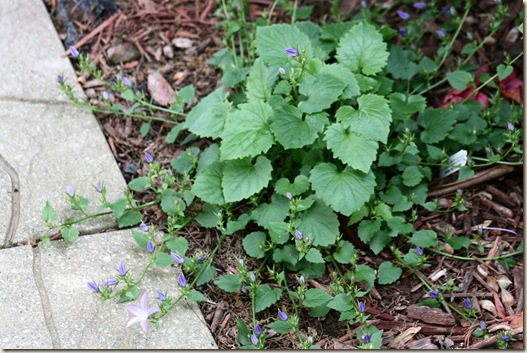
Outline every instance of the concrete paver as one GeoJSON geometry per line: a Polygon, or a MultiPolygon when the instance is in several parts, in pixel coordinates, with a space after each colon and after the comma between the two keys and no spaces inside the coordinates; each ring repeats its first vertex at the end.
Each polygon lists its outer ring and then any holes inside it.
{"type": "MultiPolygon", "coordinates": [[[[80,237],[78,241],[72,245],[68,245],[63,241],[52,242],[51,248],[38,247],[35,264],[41,268],[41,276],[49,301],[51,317],[56,326],[58,341],[53,343],[55,349],[203,349],[217,348],[214,341],[204,322],[201,312],[195,304],[189,307],[185,304],[179,305],[160,321],[160,328],[157,330],[149,324],[149,330],[145,335],[137,323],[126,329],[126,324],[134,316],[125,309],[125,304],[118,304],[114,301],[109,301],[102,305],[98,296],[90,291],[87,285],[87,281],[94,281],[98,283],[116,276],[119,262],[123,261],[136,280],[148,262],[148,254],[135,243],[129,230],[113,232],[80,237]]],[[[178,268],[172,267],[163,268],[151,267],[139,287],[141,294],[147,291],[149,307],[156,306],[157,297],[156,290],[161,290],[176,299],[180,293],[177,282],[178,268]]],[[[131,304],[138,305],[139,297],[131,304]]]]}
{"type": "MultiPolygon", "coordinates": [[[[61,58],[61,54],[65,51],[47,12],[43,0],[25,0],[23,1],[0,1],[0,27],[1,31],[0,38],[0,75],[3,83],[0,87],[0,98],[14,98],[37,101],[58,101],[67,102],[68,98],[57,88],[57,75],[62,74],[68,83],[74,83],[76,78],[73,68],[67,59],[61,58]]],[[[77,87],[78,93],[82,91],[77,87]]]]}
{"type": "Polygon", "coordinates": [[[41,349],[52,348],[50,333],[44,315],[44,311],[35,279],[33,275],[33,251],[31,245],[0,250],[0,311],[1,315],[0,324],[0,348],[13,349],[41,349]]]}
{"type": "MultiPolygon", "coordinates": [[[[11,167],[7,170],[0,168],[3,175],[0,180],[8,173],[16,174],[19,185],[13,187],[19,191],[14,192],[12,187],[5,188],[7,183],[1,182],[0,195],[5,205],[10,205],[13,198],[19,198],[19,205],[13,210],[7,207],[0,208],[0,219],[7,220],[18,215],[18,225],[10,234],[4,233],[0,234],[3,239],[1,245],[20,242],[33,238],[40,239],[46,230],[41,214],[47,200],[61,217],[82,216],[79,212],[72,211],[66,197],[67,186],[71,184],[78,193],[88,198],[92,203],[91,211],[96,212],[99,196],[94,186],[101,180],[107,186],[109,199],[113,200],[123,195],[126,184],[96,120],[91,113],[74,107],[70,104],[47,104],[11,101],[0,101],[0,157],[11,167]]],[[[115,221],[110,217],[80,224],[80,230],[85,233],[91,233],[115,226],[115,221]]],[[[4,224],[0,229],[7,228],[4,224]]]]}

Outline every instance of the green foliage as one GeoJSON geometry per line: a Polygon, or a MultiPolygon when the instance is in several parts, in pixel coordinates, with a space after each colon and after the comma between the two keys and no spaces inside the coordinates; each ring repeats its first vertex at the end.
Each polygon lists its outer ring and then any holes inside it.
{"type": "Polygon", "coordinates": [[[280,298],[282,293],[281,289],[277,288],[272,288],[268,285],[265,284],[258,287],[255,294],[255,312],[259,312],[269,307],[277,302],[280,298]]]}
{"type": "Polygon", "coordinates": [[[378,267],[378,284],[390,284],[396,282],[400,277],[403,271],[398,267],[387,261],[385,261],[378,267]]]}

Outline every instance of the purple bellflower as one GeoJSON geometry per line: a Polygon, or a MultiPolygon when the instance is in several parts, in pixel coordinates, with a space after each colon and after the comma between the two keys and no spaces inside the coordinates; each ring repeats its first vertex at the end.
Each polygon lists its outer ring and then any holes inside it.
{"type": "Polygon", "coordinates": [[[407,36],[407,32],[404,28],[400,28],[402,29],[399,29],[399,33],[402,37],[406,37],[407,36]]]}
{"type": "Polygon", "coordinates": [[[181,285],[179,286],[185,287],[187,285],[187,281],[183,273],[180,273],[178,277],[178,283],[181,285]]]}
{"type": "Polygon", "coordinates": [[[298,50],[297,50],[293,48],[286,48],[285,51],[285,53],[293,57],[297,57],[299,55],[298,50]]]}
{"type": "Polygon", "coordinates": [[[144,232],[148,232],[149,230],[149,228],[143,221],[140,225],[140,229],[144,232]]]}
{"type": "Polygon", "coordinates": [[[423,255],[423,251],[421,247],[420,246],[416,246],[416,250],[415,248],[417,255],[421,256],[423,255]]]}
{"type": "Polygon", "coordinates": [[[124,262],[120,262],[118,267],[118,271],[121,276],[125,276],[127,272],[126,268],[125,267],[124,262]]]}
{"type": "Polygon", "coordinates": [[[131,319],[128,323],[126,327],[128,327],[135,323],[139,322],[143,331],[146,332],[148,331],[148,317],[154,313],[159,311],[159,308],[153,307],[148,309],[147,298],[147,293],[145,292],[142,296],[140,300],[140,306],[128,305],[127,304],[126,309],[132,313],[135,317],[131,319]]]}
{"type": "Polygon", "coordinates": [[[96,283],[92,282],[87,282],[88,286],[94,293],[99,291],[99,287],[96,283]]]}
{"type": "Polygon", "coordinates": [[[364,302],[363,301],[359,301],[358,306],[359,311],[362,313],[364,313],[366,309],[365,306],[364,302]]]}
{"type": "Polygon", "coordinates": [[[185,262],[184,258],[183,258],[179,255],[173,252],[170,253],[171,256],[177,263],[182,264],[185,262]]]}
{"type": "Polygon", "coordinates": [[[413,7],[417,9],[422,9],[426,7],[426,3],[424,2],[417,2],[413,4],[413,7]]]}
{"type": "Polygon", "coordinates": [[[62,75],[58,75],[57,80],[58,78],[58,83],[60,84],[64,84],[64,82],[65,82],[63,77],[62,75]]]}
{"type": "Polygon", "coordinates": [[[464,304],[465,308],[470,309],[474,308],[473,307],[473,305],[470,299],[466,298],[464,300],[464,304]]]}
{"type": "Polygon", "coordinates": [[[281,66],[278,70],[279,73],[281,74],[285,74],[286,72],[284,68],[282,67],[281,66]]]}
{"type": "Polygon", "coordinates": [[[79,56],[79,52],[74,46],[70,46],[69,49],[70,54],[74,57],[75,57],[79,56]]]}
{"type": "Polygon", "coordinates": [[[74,197],[75,193],[75,192],[72,186],[70,185],[68,185],[67,188],[67,192],[69,196],[74,197]]]}
{"type": "Polygon", "coordinates": [[[436,32],[437,34],[440,38],[444,38],[446,35],[446,34],[444,30],[440,28],[440,30],[439,28],[436,32]]]}
{"type": "Polygon", "coordinates": [[[301,240],[303,237],[302,232],[298,230],[296,230],[295,233],[295,237],[299,240],[301,240]]]}
{"type": "Polygon", "coordinates": [[[367,334],[366,333],[363,337],[364,343],[370,343],[371,339],[371,337],[367,334]]]}
{"type": "Polygon", "coordinates": [[[410,16],[407,12],[400,10],[398,10],[396,14],[404,20],[406,20],[410,18],[410,16]]]}
{"type": "Polygon", "coordinates": [[[147,250],[150,254],[151,253],[153,252],[155,247],[152,241],[148,241],[147,246],[147,250]]]}
{"type": "Polygon", "coordinates": [[[263,331],[260,325],[259,324],[256,324],[255,328],[254,326],[254,333],[257,335],[261,335],[263,331]]]}
{"type": "Polygon", "coordinates": [[[430,290],[432,291],[428,291],[430,292],[428,293],[430,297],[435,298],[439,297],[438,296],[438,292],[435,290],[430,290]]]}
{"type": "Polygon", "coordinates": [[[278,312],[278,316],[281,320],[286,321],[288,319],[288,315],[284,312],[279,310],[278,312]]]}
{"type": "Polygon", "coordinates": [[[159,298],[161,301],[165,301],[167,299],[166,295],[162,292],[163,291],[157,290],[157,294],[159,298]]]}
{"type": "Polygon", "coordinates": [[[132,84],[130,80],[126,77],[124,77],[122,81],[125,86],[132,87],[132,84]]]}
{"type": "Polygon", "coordinates": [[[150,153],[146,152],[145,153],[145,158],[148,163],[152,163],[153,162],[153,158],[150,153]]]}
{"type": "Polygon", "coordinates": [[[253,345],[257,345],[259,341],[255,334],[252,334],[251,337],[251,341],[253,345]]]}
{"type": "Polygon", "coordinates": [[[96,190],[100,193],[101,193],[103,189],[103,185],[101,181],[99,181],[96,185],[96,190]]]}

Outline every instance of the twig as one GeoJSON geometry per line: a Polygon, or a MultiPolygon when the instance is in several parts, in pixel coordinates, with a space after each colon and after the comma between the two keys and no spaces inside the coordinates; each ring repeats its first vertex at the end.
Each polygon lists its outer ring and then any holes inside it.
{"type": "MultiPolygon", "coordinates": [[[[121,13],[116,13],[102,23],[91,32],[80,40],[73,46],[77,49],[79,49],[90,40],[109,25],[116,19],[120,16],[121,16],[121,13]]],[[[64,57],[68,56],[70,52],[67,50],[60,56],[64,57]]]]}

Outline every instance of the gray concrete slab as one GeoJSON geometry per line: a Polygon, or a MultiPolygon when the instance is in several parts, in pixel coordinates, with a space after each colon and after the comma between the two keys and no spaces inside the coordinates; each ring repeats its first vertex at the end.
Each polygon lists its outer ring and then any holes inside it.
{"type": "MultiPolygon", "coordinates": [[[[98,295],[91,292],[87,286],[87,281],[94,281],[98,283],[116,276],[119,262],[123,261],[134,278],[138,278],[148,262],[148,254],[137,246],[131,235],[130,229],[110,233],[82,236],[74,245],[68,245],[63,241],[52,242],[51,248],[37,247],[35,266],[40,266],[40,274],[50,305],[49,311],[54,323],[56,339],[53,343],[54,349],[209,349],[217,347],[196,304],[189,307],[185,304],[179,305],[160,321],[160,327],[157,331],[151,324],[145,334],[137,323],[126,329],[126,325],[133,315],[126,310],[124,303],[118,304],[114,301],[109,301],[102,305],[98,295]]],[[[179,291],[177,281],[178,267],[159,268],[151,267],[139,287],[141,293],[147,291],[149,307],[156,306],[157,297],[156,290],[161,290],[176,298],[179,291]]],[[[130,304],[139,306],[139,298],[130,304]]]]}
{"type": "Polygon", "coordinates": [[[44,311],[36,281],[33,275],[33,251],[31,246],[23,246],[14,248],[0,250],[0,348],[9,349],[52,349],[52,343],[49,330],[44,315],[44,311]]]}
{"type": "Polygon", "coordinates": [[[73,69],[68,59],[60,56],[65,50],[51,21],[42,0],[25,0],[23,1],[0,1],[0,63],[0,76],[2,80],[0,87],[0,98],[13,98],[40,101],[68,101],[66,97],[57,87],[57,75],[62,74],[69,83],[76,83],[76,77],[73,69]]]}
{"type": "MultiPolygon", "coordinates": [[[[17,226],[0,235],[0,245],[22,242],[32,238],[40,239],[46,230],[41,214],[46,202],[49,201],[61,218],[68,217],[80,218],[81,214],[77,211],[72,211],[66,197],[67,186],[71,184],[76,192],[92,201],[91,211],[95,212],[98,206],[99,194],[94,187],[100,180],[107,186],[109,199],[114,200],[123,195],[126,184],[104,137],[93,115],[85,110],[77,108],[68,103],[46,104],[0,100],[0,161],[1,179],[0,199],[11,203],[2,203],[0,210],[0,220],[18,218],[17,226]],[[11,186],[5,182],[6,174],[11,176],[11,186]],[[13,198],[18,201],[18,206],[11,206],[13,198]]],[[[79,228],[83,233],[95,233],[110,227],[115,227],[115,221],[110,216],[81,224],[79,228]]],[[[7,228],[2,222],[1,229],[7,228]]]]}

